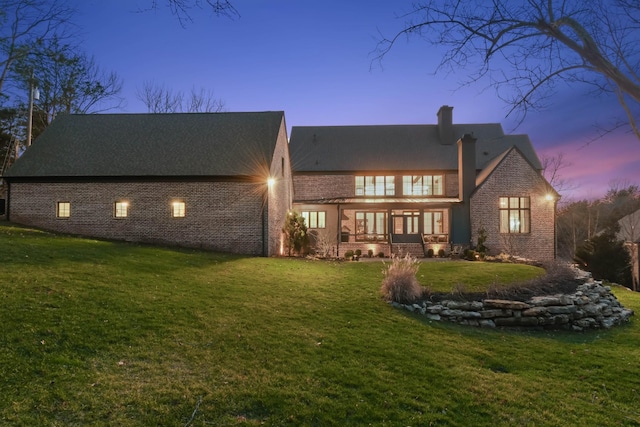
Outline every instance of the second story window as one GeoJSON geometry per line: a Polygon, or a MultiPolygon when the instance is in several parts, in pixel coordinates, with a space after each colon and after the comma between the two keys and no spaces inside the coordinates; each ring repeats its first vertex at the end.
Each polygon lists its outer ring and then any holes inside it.
{"type": "Polygon", "coordinates": [[[408,196],[422,196],[443,195],[443,175],[413,175],[411,176],[403,176],[403,195],[408,196]]]}
{"type": "Polygon", "coordinates": [[[355,196],[391,196],[395,195],[395,176],[355,176],[355,196]]]}

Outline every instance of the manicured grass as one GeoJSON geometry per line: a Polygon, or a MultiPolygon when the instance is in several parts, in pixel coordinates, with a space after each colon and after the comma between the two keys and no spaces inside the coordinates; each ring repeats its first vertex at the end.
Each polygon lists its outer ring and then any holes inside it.
{"type": "MultiPolygon", "coordinates": [[[[57,236],[5,224],[0,227],[0,425],[114,425],[123,426],[328,425],[567,426],[640,425],[638,386],[640,375],[640,328],[635,318],[627,325],[608,331],[574,334],[563,332],[515,332],[479,329],[428,321],[385,304],[379,297],[382,263],[355,262],[343,263],[242,257],[202,252],[156,248],[57,236]]],[[[531,267],[478,263],[423,263],[418,274],[421,283],[446,292],[460,282],[469,290],[541,273],[531,267]]],[[[616,288],[617,297],[630,309],[640,310],[640,295],[616,288]]]]}

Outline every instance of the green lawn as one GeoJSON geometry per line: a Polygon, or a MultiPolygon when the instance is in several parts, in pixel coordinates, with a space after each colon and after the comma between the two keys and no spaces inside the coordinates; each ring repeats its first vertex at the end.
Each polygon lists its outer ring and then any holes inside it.
{"type": "MultiPolygon", "coordinates": [[[[479,329],[428,321],[383,303],[378,295],[383,272],[381,262],[334,263],[291,259],[250,258],[203,252],[157,248],[58,236],[4,224],[0,224],[0,425],[90,426],[95,425],[124,426],[327,425],[450,426],[577,426],[640,425],[640,327],[634,317],[629,325],[607,331],[573,334],[562,332],[515,332],[479,329]]],[[[422,264],[417,277],[423,284],[444,292],[461,283],[471,290],[541,274],[533,267],[496,264],[453,262],[422,264]]],[[[640,310],[640,294],[616,288],[615,293],[627,308],[640,310]]]]}

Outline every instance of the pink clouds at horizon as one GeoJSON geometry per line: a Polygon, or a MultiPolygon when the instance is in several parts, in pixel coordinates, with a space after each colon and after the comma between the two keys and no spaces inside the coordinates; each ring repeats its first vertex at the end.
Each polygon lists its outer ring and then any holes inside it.
{"type": "Polygon", "coordinates": [[[603,197],[610,188],[631,185],[640,185],[640,140],[630,134],[606,136],[589,142],[582,138],[547,146],[543,148],[538,148],[539,157],[551,157],[563,154],[565,166],[559,171],[560,179],[566,181],[569,189],[561,192],[565,202],[586,199],[590,200],[603,197]]]}

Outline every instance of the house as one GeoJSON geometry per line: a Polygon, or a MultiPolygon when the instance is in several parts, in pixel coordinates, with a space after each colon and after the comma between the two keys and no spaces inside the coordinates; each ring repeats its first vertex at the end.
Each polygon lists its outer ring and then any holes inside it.
{"type": "Polygon", "coordinates": [[[284,112],[248,112],[241,113],[60,115],[4,175],[7,189],[6,219],[17,223],[65,233],[139,242],[170,244],[248,254],[269,256],[281,253],[283,219],[291,208],[292,182],[284,112]]]}
{"type": "Polygon", "coordinates": [[[283,253],[282,227],[287,213],[296,209],[306,220],[317,247],[343,257],[348,250],[388,255],[406,253],[420,256],[456,253],[476,246],[482,234],[492,255],[502,252],[542,261],[555,258],[555,212],[558,195],[542,176],[540,162],[527,135],[505,135],[500,124],[453,124],[453,107],[442,106],[435,125],[330,126],[293,126],[288,145],[284,112],[165,114],[64,115],[57,118],[7,172],[6,218],[10,221],[60,232],[112,239],[179,245],[248,254],[269,256],[283,253]]]}
{"type": "Polygon", "coordinates": [[[443,105],[437,113],[437,125],[313,126],[294,126],[291,131],[290,148],[293,176],[293,208],[305,217],[318,245],[329,246],[336,255],[344,256],[345,252],[360,249],[363,254],[393,254],[410,253],[417,256],[457,253],[476,245],[480,234],[486,235],[485,244],[493,255],[502,252],[542,261],[555,259],[555,214],[558,195],[543,177],[541,163],[527,135],[505,135],[500,124],[453,124],[453,107],[443,105]]]}
{"type": "Polygon", "coordinates": [[[640,209],[622,218],[618,221],[619,229],[617,236],[618,240],[623,241],[625,246],[629,253],[631,261],[631,266],[632,288],[635,292],[640,290],[640,209]]]}

